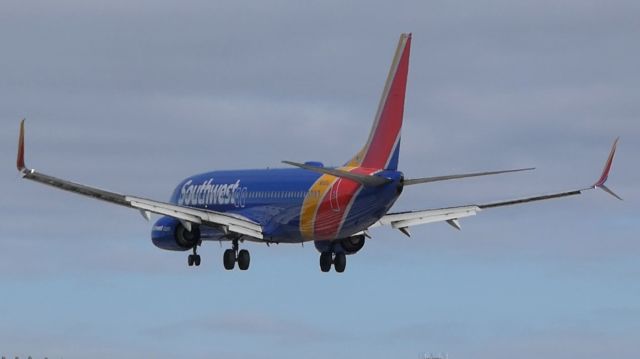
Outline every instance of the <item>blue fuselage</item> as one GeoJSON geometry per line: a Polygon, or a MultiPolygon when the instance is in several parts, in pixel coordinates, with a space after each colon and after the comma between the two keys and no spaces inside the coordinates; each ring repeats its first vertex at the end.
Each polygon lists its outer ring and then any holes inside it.
{"type": "MultiPolygon", "coordinates": [[[[395,171],[384,171],[377,174],[393,180],[387,185],[376,187],[364,187],[359,189],[352,200],[340,197],[343,193],[332,193],[330,189],[325,192],[314,190],[321,174],[303,169],[265,169],[254,170],[213,171],[192,176],[185,179],[177,186],[171,197],[170,202],[175,204],[214,211],[238,214],[258,223],[263,227],[264,241],[290,243],[300,242],[317,239],[301,233],[300,224],[303,206],[305,199],[311,199],[318,203],[316,212],[323,202],[331,206],[349,202],[349,208],[330,208],[334,211],[345,213],[335,238],[345,238],[365,229],[375,222],[385,214],[396,200],[402,191],[401,182],[402,173],[395,171]]],[[[219,239],[223,234],[216,228],[201,228],[202,239],[219,239]]]]}

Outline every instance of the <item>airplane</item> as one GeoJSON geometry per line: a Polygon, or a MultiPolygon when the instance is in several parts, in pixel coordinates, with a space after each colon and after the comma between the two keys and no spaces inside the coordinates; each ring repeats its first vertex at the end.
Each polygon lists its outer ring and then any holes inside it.
{"type": "Polygon", "coordinates": [[[561,192],[490,203],[398,212],[389,211],[407,186],[473,177],[494,175],[533,170],[528,168],[416,178],[406,178],[398,168],[401,134],[412,34],[401,34],[367,142],[357,153],[342,166],[326,167],[320,162],[311,161],[303,163],[282,161],[291,167],[270,169],[211,171],[187,177],[177,185],[168,202],[154,200],[105,190],[54,177],[26,167],[24,118],[20,124],[17,159],[17,167],[23,178],[89,197],[138,210],[148,222],[152,213],[161,216],[152,227],[151,238],[154,245],[164,250],[191,251],[187,259],[188,266],[200,266],[201,259],[197,251],[204,241],[228,242],[231,246],[223,253],[223,265],[226,270],[233,270],[236,264],[241,271],[250,267],[250,252],[238,247],[245,242],[256,242],[268,245],[284,243],[299,244],[312,241],[320,253],[319,264],[322,272],[329,272],[332,266],[340,274],[346,269],[346,256],[359,252],[370,237],[370,229],[380,226],[389,226],[410,237],[409,227],[443,221],[460,231],[460,219],[475,215],[481,210],[577,195],[589,190],[599,188],[621,200],[619,196],[606,186],[619,138],[614,141],[600,178],[591,186],[561,192]]]}

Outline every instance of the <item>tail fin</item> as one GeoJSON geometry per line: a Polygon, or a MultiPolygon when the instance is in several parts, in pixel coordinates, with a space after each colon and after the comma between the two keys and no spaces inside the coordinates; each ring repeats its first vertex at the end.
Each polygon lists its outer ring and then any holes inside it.
{"type": "Polygon", "coordinates": [[[403,118],[405,94],[408,70],[411,40],[411,34],[402,34],[400,38],[380,101],[374,123],[365,146],[348,162],[346,166],[357,166],[371,168],[397,170],[399,157],[400,137],[403,118]]]}

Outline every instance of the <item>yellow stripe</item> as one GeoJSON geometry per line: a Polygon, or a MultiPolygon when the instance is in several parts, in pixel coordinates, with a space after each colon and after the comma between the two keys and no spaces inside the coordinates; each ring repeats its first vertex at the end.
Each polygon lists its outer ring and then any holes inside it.
{"type": "Polygon", "coordinates": [[[314,229],[316,213],[324,196],[331,186],[336,180],[337,178],[330,175],[324,174],[311,186],[310,191],[303,203],[301,211],[300,222],[300,231],[303,237],[310,240],[314,238],[314,229]]]}
{"type": "MultiPolygon", "coordinates": [[[[305,199],[302,206],[300,218],[300,232],[304,238],[310,240],[314,238],[315,221],[318,210],[326,193],[337,180],[338,178],[332,175],[324,174],[311,186],[310,193],[305,199]]],[[[350,166],[344,166],[337,169],[348,171],[352,170],[356,167],[350,166]]]]}

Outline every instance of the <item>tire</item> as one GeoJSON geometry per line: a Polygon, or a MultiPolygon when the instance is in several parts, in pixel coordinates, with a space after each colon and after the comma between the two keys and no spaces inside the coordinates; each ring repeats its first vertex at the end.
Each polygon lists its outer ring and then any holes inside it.
{"type": "Polygon", "coordinates": [[[195,266],[200,266],[201,260],[201,256],[199,255],[194,255],[194,262],[195,266]]]}
{"type": "Polygon", "coordinates": [[[250,262],[250,254],[248,250],[243,249],[239,251],[239,252],[237,260],[238,262],[238,266],[240,270],[246,270],[249,268],[250,262]]]}
{"type": "Polygon", "coordinates": [[[189,254],[191,255],[188,255],[188,266],[193,266],[194,264],[194,259],[193,255],[189,254]]]}
{"type": "Polygon", "coordinates": [[[322,252],[320,256],[320,268],[322,272],[328,272],[331,268],[332,260],[333,262],[332,256],[332,252],[322,252]]]}
{"type": "Polygon", "coordinates": [[[336,253],[334,260],[334,268],[336,272],[340,273],[344,272],[344,271],[346,267],[346,257],[345,253],[336,253]]]}
{"type": "Polygon", "coordinates": [[[231,270],[234,268],[236,260],[235,251],[232,249],[228,249],[224,251],[223,260],[223,264],[225,269],[227,270],[231,270]]]}

